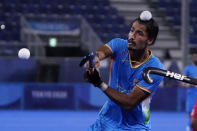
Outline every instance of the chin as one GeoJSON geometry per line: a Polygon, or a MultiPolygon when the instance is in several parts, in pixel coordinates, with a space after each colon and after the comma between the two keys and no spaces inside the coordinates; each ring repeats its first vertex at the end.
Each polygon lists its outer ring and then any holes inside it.
{"type": "Polygon", "coordinates": [[[132,47],[128,45],[128,48],[129,50],[134,49],[132,47]]]}
{"type": "Polygon", "coordinates": [[[128,47],[128,50],[134,50],[136,49],[132,47],[128,47]]]}

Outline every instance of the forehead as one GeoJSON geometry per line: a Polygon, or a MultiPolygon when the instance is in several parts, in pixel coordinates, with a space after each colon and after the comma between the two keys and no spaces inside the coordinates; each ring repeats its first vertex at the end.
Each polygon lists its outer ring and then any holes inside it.
{"type": "Polygon", "coordinates": [[[146,32],[146,26],[143,24],[141,24],[137,21],[135,21],[132,26],[131,28],[135,28],[133,29],[138,30],[145,32],[146,32]]]}

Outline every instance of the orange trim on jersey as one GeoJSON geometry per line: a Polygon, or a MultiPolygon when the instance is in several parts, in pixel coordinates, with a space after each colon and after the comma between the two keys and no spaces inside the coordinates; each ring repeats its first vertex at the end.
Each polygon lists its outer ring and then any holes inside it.
{"type": "Polygon", "coordinates": [[[113,59],[114,61],[113,57],[110,57],[110,63],[109,76],[109,82],[111,79],[111,75],[112,67],[113,59]]]}
{"type": "Polygon", "coordinates": [[[147,92],[152,93],[152,91],[150,91],[150,90],[145,88],[138,84],[136,84],[137,87],[147,92]]]}
{"type": "Polygon", "coordinates": [[[112,51],[110,52],[113,52],[111,48],[108,44],[103,45],[107,47],[112,51]]]}

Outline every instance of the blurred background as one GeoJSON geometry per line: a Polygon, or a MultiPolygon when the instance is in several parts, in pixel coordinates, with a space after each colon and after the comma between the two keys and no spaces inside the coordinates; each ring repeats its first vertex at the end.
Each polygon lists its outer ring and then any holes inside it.
{"type": "MultiPolygon", "coordinates": [[[[36,131],[46,130],[49,131],[83,131],[96,120],[97,113],[106,100],[106,96],[98,89],[83,81],[83,73],[84,69],[79,67],[79,63],[83,56],[85,55],[116,37],[118,37],[126,39],[130,29],[129,26],[130,22],[140,15],[143,10],[148,10],[152,12],[154,18],[158,23],[160,27],[159,35],[155,44],[152,48],[153,54],[161,59],[166,68],[176,72],[183,73],[183,69],[186,64],[190,62],[190,58],[189,51],[196,47],[197,39],[197,28],[196,24],[197,20],[197,0],[188,0],[0,0],[0,130],[3,131],[36,131]],[[27,60],[17,58],[17,54],[20,48],[28,48],[31,53],[31,58],[27,60]]],[[[152,123],[153,131],[169,130],[185,130],[187,123],[188,116],[185,112],[186,89],[178,87],[178,82],[165,79],[162,83],[153,97],[151,108],[152,112],[152,123]]],[[[108,82],[109,60],[104,60],[100,69],[104,81],[108,82]]]]}

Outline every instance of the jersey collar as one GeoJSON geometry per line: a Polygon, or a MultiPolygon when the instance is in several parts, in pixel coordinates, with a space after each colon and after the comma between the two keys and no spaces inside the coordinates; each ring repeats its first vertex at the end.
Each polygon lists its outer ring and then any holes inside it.
{"type": "Polygon", "coordinates": [[[152,56],[152,52],[149,48],[148,50],[149,54],[147,58],[143,61],[139,63],[134,66],[132,65],[130,55],[129,56],[129,63],[131,68],[137,68],[149,60],[152,56]]]}

